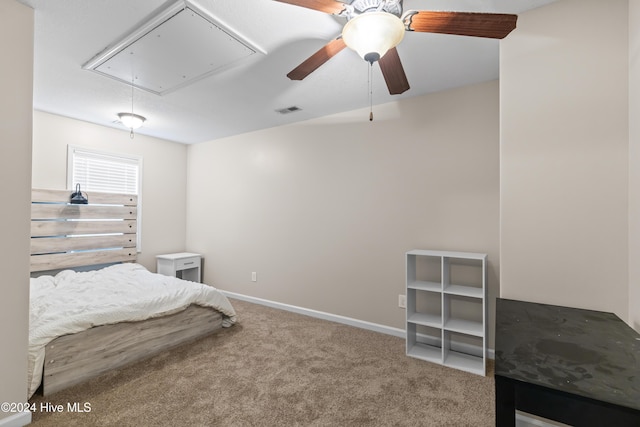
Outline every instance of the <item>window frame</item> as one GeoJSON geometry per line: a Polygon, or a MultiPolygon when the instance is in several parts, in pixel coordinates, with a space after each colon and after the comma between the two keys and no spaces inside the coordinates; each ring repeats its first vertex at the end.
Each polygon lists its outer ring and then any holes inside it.
{"type": "MultiPolygon", "coordinates": [[[[77,154],[96,157],[101,157],[116,161],[119,159],[129,164],[136,164],[138,169],[137,186],[137,234],[136,249],[138,253],[142,252],[142,204],[143,160],[142,156],[133,154],[112,152],[94,149],[76,145],[69,144],[67,147],[67,191],[75,191],[75,187],[77,183],[74,179],[74,173],[75,159],[77,154]]],[[[81,190],[89,193],[93,191],[81,182],[81,190]]]]}

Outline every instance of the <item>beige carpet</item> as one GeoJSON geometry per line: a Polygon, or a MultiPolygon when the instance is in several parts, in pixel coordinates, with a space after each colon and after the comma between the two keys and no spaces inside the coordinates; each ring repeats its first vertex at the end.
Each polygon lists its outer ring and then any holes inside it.
{"type": "Polygon", "coordinates": [[[90,412],[33,413],[33,426],[475,426],[494,426],[494,385],[491,365],[487,377],[477,376],[405,356],[403,339],[240,301],[231,300],[238,313],[239,323],[217,334],[169,351],[143,362],[107,374],[95,380],[46,397],[36,395],[31,400],[38,408],[43,401],[51,404],[90,403],[90,412]]]}

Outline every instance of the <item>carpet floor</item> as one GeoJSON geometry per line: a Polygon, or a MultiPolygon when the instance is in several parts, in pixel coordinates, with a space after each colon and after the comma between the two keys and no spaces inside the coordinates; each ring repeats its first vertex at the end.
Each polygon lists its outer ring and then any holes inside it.
{"type": "Polygon", "coordinates": [[[33,426],[397,426],[491,426],[495,425],[493,369],[489,364],[487,377],[482,377],[405,356],[405,341],[399,338],[237,300],[231,300],[238,313],[238,323],[218,333],[168,351],[141,362],[108,373],[98,378],[45,397],[36,395],[30,400],[38,410],[33,413],[33,426]],[[64,411],[54,413],[39,410],[41,405],[63,405],[64,411]],[[82,412],[67,410],[69,404],[90,410],[82,412]]]}

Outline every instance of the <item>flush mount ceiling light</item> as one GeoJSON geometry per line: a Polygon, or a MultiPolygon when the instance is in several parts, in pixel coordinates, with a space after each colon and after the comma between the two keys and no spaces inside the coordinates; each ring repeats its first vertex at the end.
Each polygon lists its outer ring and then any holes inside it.
{"type": "Polygon", "coordinates": [[[123,113],[118,113],[119,120],[124,126],[132,130],[140,128],[146,120],[146,118],[138,114],[122,112],[123,113]]]}
{"type": "Polygon", "coordinates": [[[405,32],[405,28],[400,18],[390,13],[384,12],[369,12],[358,15],[349,21],[344,27],[342,33],[342,37],[346,45],[357,52],[360,57],[370,63],[377,61],[390,49],[396,46],[402,41],[405,32]]]}

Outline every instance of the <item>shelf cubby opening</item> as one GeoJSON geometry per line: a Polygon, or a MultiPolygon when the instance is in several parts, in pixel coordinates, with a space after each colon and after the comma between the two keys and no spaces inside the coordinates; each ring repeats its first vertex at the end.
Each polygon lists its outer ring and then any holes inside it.
{"type": "Polygon", "coordinates": [[[442,327],[441,303],[441,295],[433,293],[432,298],[428,298],[422,291],[418,291],[414,289],[407,289],[407,304],[406,308],[407,312],[407,321],[416,324],[433,327],[440,328],[442,327]]]}
{"type": "Polygon", "coordinates": [[[478,271],[482,271],[482,260],[476,259],[470,259],[447,257],[443,259],[443,292],[448,293],[474,297],[478,298],[482,297],[483,287],[483,276],[478,274],[478,271]]]}
{"type": "Polygon", "coordinates": [[[421,359],[437,363],[442,363],[442,333],[441,329],[415,324],[409,323],[407,327],[407,355],[421,359]]]}
{"type": "Polygon", "coordinates": [[[484,348],[484,341],[482,337],[473,336],[461,333],[449,331],[444,331],[443,348],[443,356],[444,364],[447,366],[473,373],[484,375],[486,374],[486,370],[484,348]]]}
{"type": "Polygon", "coordinates": [[[437,256],[427,256],[407,255],[407,286],[418,289],[436,291],[440,292],[442,288],[441,270],[441,257],[437,256]]]}
{"type": "Polygon", "coordinates": [[[444,295],[443,311],[443,325],[444,329],[469,335],[480,336],[484,336],[483,317],[483,300],[464,296],[454,295],[444,295]]]}

